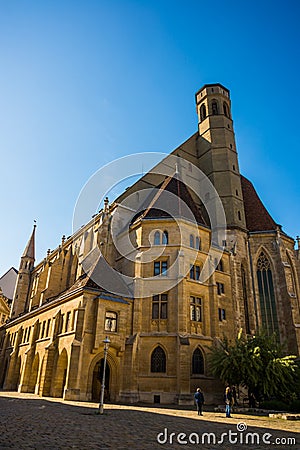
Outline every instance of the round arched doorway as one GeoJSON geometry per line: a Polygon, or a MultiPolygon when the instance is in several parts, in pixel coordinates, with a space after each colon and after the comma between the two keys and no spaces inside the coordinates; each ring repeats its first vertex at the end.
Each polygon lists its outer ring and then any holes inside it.
{"type": "MultiPolygon", "coordinates": [[[[98,402],[100,401],[100,397],[101,387],[103,375],[104,360],[103,358],[94,366],[92,385],[92,401],[98,402]]],[[[105,385],[104,398],[104,402],[106,402],[110,400],[110,367],[108,362],[106,363],[105,378],[105,385]]]]}

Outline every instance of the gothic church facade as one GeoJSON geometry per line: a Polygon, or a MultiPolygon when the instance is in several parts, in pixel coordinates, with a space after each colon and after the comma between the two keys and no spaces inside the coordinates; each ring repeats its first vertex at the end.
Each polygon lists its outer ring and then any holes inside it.
{"type": "Polygon", "coordinates": [[[106,199],[103,209],[87,224],[68,238],[63,237],[57,249],[48,252],[44,260],[35,264],[35,227],[22,256],[9,320],[0,328],[0,385],[2,389],[70,399],[99,401],[104,355],[104,337],[110,338],[106,375],[106,399],[117,402],[154,402],[183,404],[191,401],[191,394],[199,384],[206,394],[207,402],[220,401],[217,381],[210,375],[207,359],[209,348],[215,340],[226,336],[233,340],[241,328],[248,335],[263,329],[270,334],[275,332],[289,354],[300,354],[300,253],[294,247],[294,239],[287,235],[266,210],[250,181],[240,174],[231,111],[230,93],[221,83],[203,86],[196,94],[196,106],[198,117],[198,131],[171,153],[183,160],[188,174],[193,178],[193,167],[199,168],[213,184],[221,200],[226,216],[226,239],[215,244],[216,266],[207,279],[201,280],[201,274],[212,244],[212,228],[200,200],[177,176],[178,168],[168,176],[158,177],[148,172],[110,205],[106,199]],[[156,187],[155,195],[128,221],[128,234],[135,251],[134,258],[127,258],[117,250],[112,237],[112,221],[119,203],[149,187],[156,187]],[[158,203],[165,193],[177,196],[193,212],[194,221],[190,219],[178,202],[173,204],[173,215],[165,213],[158,203]],[[97,280],[111,277],[111,289],[104,288],[97,280]],[[118,274],[126,275],[135,282],[131,285],[125,284],[118,274]],[[83,258],[92,258],[87,271],[82,263],[83,258]],[[165,285],[165,280],[176,279],[176,283],[165,285]],[[146,289],[141,280],[152,280],[146,289]],[[114,274],[106,272],[108,266],[114,268],[114,274]],[[95,258],[95,249],[101,249],[95,258]]]}

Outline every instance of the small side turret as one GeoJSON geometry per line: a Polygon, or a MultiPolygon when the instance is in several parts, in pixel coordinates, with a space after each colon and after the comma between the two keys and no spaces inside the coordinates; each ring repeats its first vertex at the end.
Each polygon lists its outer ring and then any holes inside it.
{"type": "Polygon", "coordinates": [[[27,305],[27,301],[31,280],[31,274],[34,267],[35,257],[35,236],[36,224],[34,224],[33,230],[28,242],[22,255],[19,268],[16,284],[11,311],[11,317],[12,319],[25,312],[27,305]]]}

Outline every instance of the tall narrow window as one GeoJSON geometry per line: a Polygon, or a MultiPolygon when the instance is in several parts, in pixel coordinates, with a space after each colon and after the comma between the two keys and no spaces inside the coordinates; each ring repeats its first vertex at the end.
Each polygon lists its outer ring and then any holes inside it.
{"type": "Polygon", "coordinates": [[[204,374],[204,359],[202,351],[198,348],[193,352],[192,363],[192,373],[195,374],[204,374]]]}
{"type": "Polygon", "coordinates": [[[152,298],[152,319],[167,319],[167,311],[168,295],[166,294],[162,294],[158,295],[154,295],[152,298]]]}
{"type": "Polygon", "coordinates": [[[223,272],[224,270],[223,262],[221,258],[220,260],[217,264],[217,259],[215,259],[215,262],[216,270],[221,271],[223,272]]]}
{"type": "Polygon", "coordinates": [[[218,115],[218,104],[216,100],[213,100],[211,105],[212,107],[212,114],[214,115],[218,115]]]}
{"type": "Polygon", "coordinates": [[[219,321],[223,321],[226,320],[226,313],[225,309],[219,308],[218,307],[219,321]]]}
{"type": "Polygon", "coordinates": [[[196,249],[201,250],[201,238],[197,236],[195,240],[195,245],[196,249]]]}
{"type": "Polygon", "coordinates": [[[166,231],[164,231],[162,237],[162,243],[163,245],[167,245],[168,243],[168,232],[166,231]]]}
{"type": "Polygon", "coordinates": [[[197,265],[190,265],[190,279],[192,279],[198,281],[200,280],[201,267],[197,265]]]}
{"type": "Polygon", "coordinates": [[[160,232],[158,231],[156,231],[154,235],[154,245],[160,245],[160,232]]]}
{"type": "Polygon", "coordinates": [[[151,372],[158,373],[165,373],[166,371],[166,356],[164,350],[159,346],[153,350],[153,351],[151,355],[151,372]]]}
{"type": "Polygon", "coordinates": [[[105,331],[114,332],[117,330],[117,313],[108,311],[107,313],[106,311],[105,322],[105,331]]]}
{"type": "Polygon", "coordinates": [[[194,237],[191,233],[190,238],[190,247],[193,248],[194,248],[195,244],[194,246],[194,237]]]}
{"type": "Polygon", "coordinates": [[[201,298],[193,296],[191,296],[190,299],[190,320],[200,322],[202,321],[202,302],[201,298]]]}
{"type": "Polygon", "coordinates": [[[202,104],[200,108],[200,120],[203,121],[206,117],[206,108],[205,104],[202,104]]]}
{"type": "Polygon", "coordinates": [[[217,285],[217,291],[218,295],[221,295],[225,293],[225,287],[223,283],[218,282],[216,283],[217,285]]]}
{"type": "Polygon", "coordinates": [[[68,332],[69,331],[70,323],[71,315],[71,311],[68,311],[66,315],[65,328],[65,332],[68,332]]]}
{"type": "Polygon", "coordinates": [[[266,329],[267,333],[270,334],[275,333],[279,334],[279,329],[278,324],[276,302],[273,282],[273,278],[270,263],[265,254],[261,252],[258,259],[257,264],[257,277],[259,294],[260,304],[261,319],[263,328],[266,329]]]}
{"type": "Polygon", "coordinates": [[[246,333],[249,334],[250,334],[250,326],[249,313],[248,300],[247,287],[246,272],[243,266],[241,266],[241,275],[242,285],[243,299],[244,307],[245,325],[246,333]]]}

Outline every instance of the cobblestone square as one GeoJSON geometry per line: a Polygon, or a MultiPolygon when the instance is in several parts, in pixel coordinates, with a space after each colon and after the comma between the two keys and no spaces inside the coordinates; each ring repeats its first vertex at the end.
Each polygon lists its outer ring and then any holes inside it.
{"type": "Polygon", "coordinates": [[[0,408],[1,450],[10,449],[49,449],[53,450],[68,449],[97,449],[136,450],[193,448],[230,450],[234,449],[265,449],[269,448],[288,449],[300,449],[300,422],[237,413],[230,419],[225,419],[224,414],[219,412],[204,412],[204,416],[198,416],[195,410],[177,407],[132,406],[107,404],[103,415],[97,415],[98,404],[94,403],[74,402],[51,398],[41,398],[32,394],[20,394],[13,392],[0,392],[0,408]]]}

